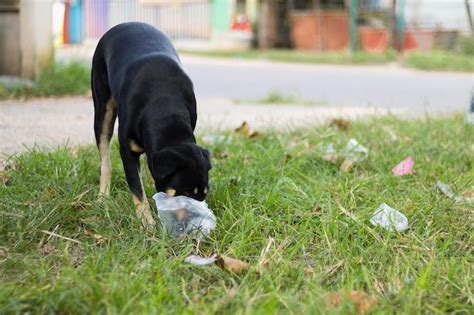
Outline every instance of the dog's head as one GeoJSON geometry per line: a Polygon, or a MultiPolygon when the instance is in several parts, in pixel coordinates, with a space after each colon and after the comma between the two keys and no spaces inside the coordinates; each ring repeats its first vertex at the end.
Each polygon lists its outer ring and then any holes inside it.
{"type": "Polygon", "coordinates": [[[210,158],[210,154],[208,150],[192,143],[167,147],[158,152],[152,154],[149,160],[149,166],[155,182],[155,187],[158,192],[164,192],[172,196],[184,195],[200,201],[205,199],[209,190],[208,173],[211,168],[210,158]]]}

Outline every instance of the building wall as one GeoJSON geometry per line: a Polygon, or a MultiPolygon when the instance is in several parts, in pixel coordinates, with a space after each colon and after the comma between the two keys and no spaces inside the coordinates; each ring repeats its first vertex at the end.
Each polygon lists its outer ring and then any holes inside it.
{"type": "MultiPolygon", "coordinates": [[[[415,26],[428,29],[439,28],[451,30],[457,30],[468,33],[469,29],[469,24],[465,7],[465,0],[405,0],[406,4],[405,14],[407,26],[415,26]]],[[[474,15],[474,1],[470,0],[472,14],[474,15]]]]}

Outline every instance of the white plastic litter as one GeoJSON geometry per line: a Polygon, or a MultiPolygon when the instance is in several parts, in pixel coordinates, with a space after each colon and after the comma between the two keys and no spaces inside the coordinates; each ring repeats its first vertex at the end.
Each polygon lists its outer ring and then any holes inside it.
{"type": "Polygon", "coordinates": [[[323,147],[322,152],[323,153],[322,158],[323,160],[331,162],[337,162],[339,158],[339,157],[333,143],[329,143],[326,147],[323,147]]]}
{"type": "Polygon", "coordinates": [[[184,261],[187,263],[189,263],[198,266],[203,266],[210,265],[215,263],[217,259],[217,254],[215,254],[210,257],[203,257],[195,255],[193,255],[186,257],[184,261]]]}
{"type": "Polygon", "coordinates": [[[351,138],[348,142],[343,152],[343,156],[348,160],[350,160],[354,162],[359,162],[364,160],[368,158],[369,153],[369,149],[362,145],[360,145],[356,139],[351,138]]]}
{"type": "Polygon", "coordinates": [[[370,221],[373,225],[382,227],[387,229],[391,231],[396,230],[400,232],[408,229],[408,220],[406,216],[400,212],[390,207],[386,204],[382,203],[375,211],[370,221]]]}
{"type": "Polygon", "coordinates": [[[446,184],[440,181],[437,181],[436,186],[441,192],[449,198],[452,198],[457,204],[462,203],[474,203],[474,199],[460,196],[457,196],[448,184],[446,184]]]}
{"type": "Polygon", "coordinates": [[[455,197],[455,193],[453,191],[450,186],[440,181],[437,181],[436,186],[443,194],[450,198],[454,198],[455,197]]]}
{"type": "Polygon", "coordinates": [[[192,233],[197,232],[197,238],[200,239],[209,234],[216,226],[216,218],[211,209],[209,209],[205,201],[201,202],[185,196],[170,197],[166,193],[160,192],[154,195],[153,198],[155,201],[159,218],[163,226],[170,235],[180,237],[192,233]]]}

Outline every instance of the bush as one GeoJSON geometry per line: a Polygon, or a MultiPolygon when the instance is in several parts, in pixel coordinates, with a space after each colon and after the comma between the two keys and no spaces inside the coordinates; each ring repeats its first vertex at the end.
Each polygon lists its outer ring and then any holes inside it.
{"type": "Polygon", "coordinates": [[[474,56],[474,38],[472,37],[461,37],[459,41],[459,44],[460,52],[464,54],[474,56]]]}
{"type": "Polygon", "coordinates": [[[10,85],[0,83],[0,99],[23,97],[61,96],[66,95],[78,95],[86,93],[90,88],[90,68],[84,62],[74,61],[67,64],[63,63],[53,63],[43,68],[40,72],[36,81],[34,84],[21,83],[17,83],[10,85]]]}

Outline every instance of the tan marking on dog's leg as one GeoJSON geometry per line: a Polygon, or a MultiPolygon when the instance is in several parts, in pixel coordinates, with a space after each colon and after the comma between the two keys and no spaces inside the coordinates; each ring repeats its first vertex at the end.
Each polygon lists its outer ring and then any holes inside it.
{"type": "Polygon", "coordinates": [[[142,191],[143,193],[143,199],[142,201],[136,196],[132,193],[132,198],[136,208],[136,212],[139,219],[141,219],[143,226],[147,227],[148,226],[154,226],[155,222],[151,214],[150,207],[149,203],[145,194],[145,190],[144,189],[142,180],[140,179],[142,191]]]}
{"type": "Polygon", "coordinates": [[[115,101],[111,98],[106,105],[106,111],[103,123],[102,130],[100,137],[99,149],[101,166],[100,168],[101,172],[100,177],[100,194],[108,196],[110,192],[111,173],[110,150],[110,142],[108,138],[108,135],[110,131],[110,124],[113,117],[113,111],[116,105],[115,101]]]}
{"type": "Polygon", "coordinates": [[[149,203],[146,197],[144,195],[143,201],[140,201],[140,199],[134,195],[132,194],[133,201],[135,205],[138,218],[142,221],[142,223],[145,227],[148,226],[152,226],[156,223],[155,222],[151,214],[150,207],[149,203]]]}
{"type": "Polygon", "coordinates": [[[131,152],[132,151],[138,153],[143,153],[144,151],[144,149],[142,147],[135,143],[137,142],[134,142],[136,141],[130,140],[129,144],[131,152]]]}
{"type": "Polygon", "coordinates": [[[172,188],[168,188],[166,191],[166,194],[171,197],[175,196],[176,192],[176,190],[172,188]]]}

